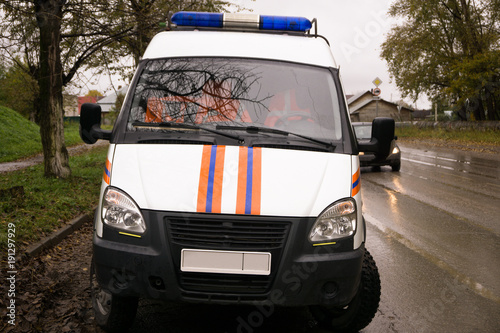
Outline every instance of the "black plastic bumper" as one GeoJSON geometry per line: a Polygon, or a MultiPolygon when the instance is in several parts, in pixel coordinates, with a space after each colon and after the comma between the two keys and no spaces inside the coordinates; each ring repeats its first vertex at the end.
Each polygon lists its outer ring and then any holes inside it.
{"type": "Polygon", "coordinates": [[[271,302],[278,305],[291,306],[320,304],[345,305],[354,297],[359,283],[364,247],[354,250],[352,238],[339,241],[334,245],[314,247],[306,240],[315,218],[285,218],[206,214],[183,214],[164,212],[143,211],[148,231],[140,238],[119,234],[117,230],[105,226],[102,238],[94,236],[94,261],[98,282],[104,288],[116,294],[177,301],[227,304],[232,303],[253,304],[271,302]],[[272,254],[271,271],[270,276],[229,274],[189,273],[180,271],[180,251],[184,248],[219,250],[269,252],[272,254]]]}

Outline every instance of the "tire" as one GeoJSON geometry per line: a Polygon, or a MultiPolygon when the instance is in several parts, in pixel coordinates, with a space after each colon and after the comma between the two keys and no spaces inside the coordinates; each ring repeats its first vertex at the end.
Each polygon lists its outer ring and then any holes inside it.
{"type": "Polygon", "coordinates": [[[115,295],[104,289],[97,283],[94,265],[92,260],[90,274],[91,292],[92,304],[96,322],[101,328],[107,332],[126,332],[133,324],[137,312],[138,304],[138,297],[123,297],[115,295]]]}
{"type": "Polygon", "coordinates": [[[381,292],[380,279],[377,267],[373,258],[366,249],[363,259],[361,282],[359,288],[353,300],[345,307],[310,306],[310,311],[322,328],[336,332],[357,332],[369,325],[376,313],[379,305],[381,292]]]}
{"type": "Polygon", "coordinates": [[[401,165],[401,161],[399,161],[391,165],[393,173],[394,172],[396,172],[400,171],[401,165]]]}

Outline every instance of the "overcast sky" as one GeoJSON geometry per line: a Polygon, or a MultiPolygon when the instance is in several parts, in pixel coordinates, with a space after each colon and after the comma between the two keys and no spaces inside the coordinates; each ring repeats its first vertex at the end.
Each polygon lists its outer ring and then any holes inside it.
{"type": "MultiPolygon", "coordinates": [[[[246,0],[233,0],[232,2],[251,9],[257,14],[295,16],[303,16],[310,19],[316,18],[318,22],[318,34],[325,36],[329,41],[335,58],[341,69],[341,73],[345,87],[346,94],[355,94],[359,92],[369,90],[375,87],[372,81],[378,76],[383,82],[380,86],[382,98],[391,101],[398,101],[401,97],[394,83],[391,84],[386,62],[380,58],[381,49],[380,45],[385,41],[385,35],[394,23],[394,19],[389,19],[386,14],[393,0],[350,0],[258,0],[254,1],[246,0]]],[[[416,103],[419,108],[430,107],[426,99],[421,99],[416,103]]],[[[413,104],[411,100],[406,100],[406,102],[413,104]]]]}

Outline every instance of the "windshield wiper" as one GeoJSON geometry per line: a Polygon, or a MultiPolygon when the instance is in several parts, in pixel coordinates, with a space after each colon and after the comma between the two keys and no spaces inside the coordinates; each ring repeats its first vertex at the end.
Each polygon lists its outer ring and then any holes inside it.
{"type": "Polygon", "coordinates": [[[247,133],[254,134],[261,132],[266,133],[278,134],[286,136],[291,135],[295,136],[320,144],[324,145],[333,148],[337,147],[333,143],[326,141],[321,140],[307,136],[283,130],[273,128],[256,126],[236,126],[222,125],[218,125],[215,129],[224,130],[235,130],[246,131],[247,133]]]}
{"type": "Polygon", "coordinates": [[[226,137],[236,140],[240,142],[244,142],[244,139],[239,136],[235,135],[228,134],[224,132],[213,129],[208,128],[192,124],[180,123],[167,122],[155,123],[135,121],[131,124],[135,127],[163,128],[181,128],[201,130],[205,131],[226,137]]]}

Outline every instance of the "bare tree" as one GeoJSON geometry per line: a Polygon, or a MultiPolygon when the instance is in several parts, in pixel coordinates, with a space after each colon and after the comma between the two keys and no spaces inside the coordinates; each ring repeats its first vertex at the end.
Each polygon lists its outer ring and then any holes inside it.
{"type": "Polygon", "coordinates": [[[38,100],[38,118],[40,122],[40,131],[43,148],[45,173],[47,177],[67,177],[71,175],[64,139],[62,93],[65,86],[74,79],[77,72],[91,68],[105,68],[110,70],[120,57],[131,55],[137,62],[151,37],[158,29],[159,20],[165,21],[169,12],[181,9],[204,10],[226,10],[230,2],[213,0],[195,1],[169,0],[39,0],[0,0],[0,7],[3,18],[0,24],[0,51],[11,64],[18,64],[20,68],[28,68],[29,74],[38,80],[40,94],[38,100]]]}

